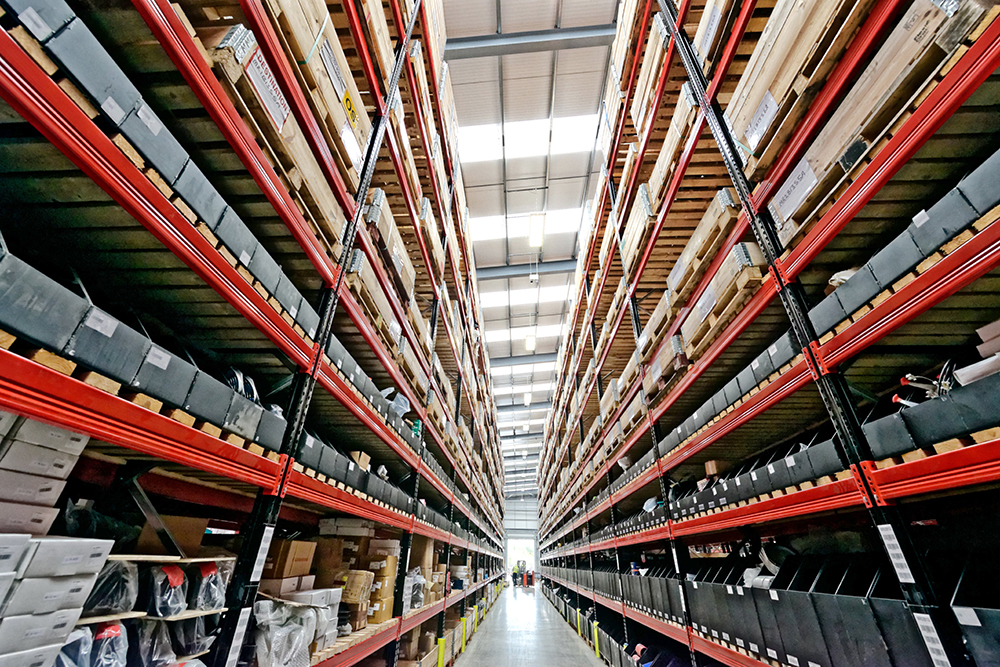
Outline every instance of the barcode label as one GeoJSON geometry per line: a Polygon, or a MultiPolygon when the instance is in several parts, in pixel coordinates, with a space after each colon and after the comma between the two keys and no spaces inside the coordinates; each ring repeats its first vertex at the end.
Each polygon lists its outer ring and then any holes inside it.
{"type": "Polygon", "coordinates": [[[118,325],[118,321],[114,318],[102,312],[95,308],[92,308],[84,323],[87,327],[95,330],[109,338],[113,335],[118,325]]]}
{"type": "Polygon", "coordinates": [[[885,524],[877,526],[878,528],[891,562],[895,569],[899,580],[904,583],[916,583],[914,578],[898,540],[891,525],[885,524]]]}
{"type": "Polygon", "coordinates": [[[770,91],[766,91],[764,96],[751,119],[745,133],[746,140],[751,149],[756,149],[774,119],[778,109],[777,103],[770,91]]]}
{"type": "Polygon", "coordinates": [[[260,49],[256,48],[253,54],[248,61],[245,70],[250,82],[278,131],[282,130],[290,112],[290,108],[273,74],[268,66],[260,49]]]}
{"type": "Polygon", "coordinates": [[[171,359],[171,354],[155,346],[152,346],[147,354],[147,362],[163,370],[167,370],[171,359]]]}
{"type": "Polygon", "coordinates": [[[265,529],[255,563],[251,576],[251,582],[259,581],[262,573],[273,536],[274,530],[274,526],[267,526],[265,529]]]}
{"type": "Polygon", "coordinates": [[[927,614],[914,612],[913,615],[931,657],[934,667],[952,667],[935,627],[931,617],[927,614]]]}

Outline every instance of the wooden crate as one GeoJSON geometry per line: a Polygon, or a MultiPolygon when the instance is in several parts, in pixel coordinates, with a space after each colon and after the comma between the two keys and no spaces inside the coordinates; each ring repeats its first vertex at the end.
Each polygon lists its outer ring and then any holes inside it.
{"type": "Polygon", "coordinates": [[[420,224],[424,239],[427,244],[432,263],[431,270],[436,278],[440,279],[444,269],[445,255],[440,234],[429,198],[424,198],[421,203],[420,224]]]}
{"type": "Polygon", "coordinates": [[[347,283],[350,289],[357,297],[368,319],[372,322],[388,349],[394,353],[398,353],[402,335],[401,325],[395,318],[388,299],[368,258],[362,255],[356,249],[357,265],[357,270],[348,274],[347,283]]]}
{"type": "Polygon", "coordinates": [[[696,54],[701,60],[703,72],[710,80],[713,67],[721,56],[730,32],[729,28],[734,20],[739,10],[739,3],[734,0],[707,0],[699,24],[692,41],[696,54]]]}
{"type": "Polygon", "coordinates": [[[643,361],[656,349],[677,313],[676,309],[672,307],[670,291],[664,291],[638,339],[636,352],[641,355],[643,361]]]}
{"type": "Polygon", "coordinates": [[[740,243],[733,248],[681,326],[686,355],[689,360],[696,360],[702,352],[742,308],[763,280],[762,267],[765,261],[759,247],[753,243],[740,243]]]}
{"type": "Polygon", "coordinates": [[[654,17],[653,26],[650,31],[644,56],[636,83],[630,113],[636,133],[641,137],[645,134],[646,128],[651,118],[655,116],[656,110],[653,98],[657,89],[669,38],[669,34],[661,13],[657,12],[654,17]]]}
{"type": "Polygon", "coordinates": [[[629,183],[633,172],[638,165],[638,156],[639,146],[637,142],[628,143],[626,158],[624,162],[620,179],[618,186],[617,192],[621,192],[629,183]]]}
{"type": "Polygon", "coordinates": [[[240,25],[229,28],[215,28],[199,30],[199,35],[212,55],[215,72],[246,123],[260,141],[291,192],[305,210],[306,217],[335,257],[340,254],[345,217],[313,153],[277,84],[252,33],[240,25]]]}
{"type": "Polygon", "coordinates": [[[667,386],[677,370],[683,366],[683,344],[680,336],[675,336],[663,344],[653,358],[643,378],[643,394],[650,400],[661,392],[667,386]]]}
{"type": "Polygon", "coordinates": [[[360,0],[363,10],[364,25],[369,41],[369,52],[380,69],[383,80],[387,86],[394,66],[395,56],[382,0],[360,0]]]}
{"type": "Polygon", "coordinates": [[[411,299],[407,314],[407,318],[411,323],[426,357],[429,359],[433,351],[433,341],[430,334],[429,326],[420,309],[419,304],[417,299],[411,299]]]}
{"type": "Polygon", "coordinates": [[[726,110],[736,139],[755,153],[747,157],[747,174],[761,173],[772,163],[847,47],[860,25],[867,16],[873,0],[817,0],[807,3],[796,0],[778,0],[772,12],[726,110]]]}
{"type": "Polygon", "coordinates": [[[433,136],[434,130],[433,118],[434,118],[430,87],[427,77],[422,42],[415,40],[410,48],[409,56],[415,77],[416,97],[415,103],[420,104],[424,125],[423,129],[427,137],[433,136]]]}
{"type": "Polygon", "coordinates": [[[398,148],[408,186],[415,201],[421,201],[423,198],[420,174],[417,168],[407,128],[404,105],[398,92],[392,99],[390,115],[391,126],[398,148]]]}
{"type": "Polygon", "coordinates": [[[615,378],[611,378],[608,383],[600,400],[600,414],[603,421],[608,422],[614,411],[619,404],[620,398],[618,383],[615,378]]]}
{"type": "MultiPolygon", "coordinates": [[[[435,132],[433,135],[431,162],[433,172],[432,177],[436,179],[439,193],[445,208],[444,215],[451,217],[451,212],[452,200],[450,196],[449,176],[445,164],[445,157],[440,135],[435,132]]],[[[461,248],[455,245],[455,252],[459,252],[461,248]]]]}
{"type": "Polygon", "coordinates": [[[421,23],[425,31],[425,39],[432,67],[432,72],[440,72],[443,65],[445,45],[447,40],[445,14],[442,0],[427,0],[423,6],[428,20],[421,23]]]}
{"type": "Polygon", "coordinates": [[[403,304],[408,303],[412,297],[415,283],[415,272],[405,245],[399,232],[384,193],[381,189],[376,188],[370,191],[368,208],[365,219],[374,231],[374,235],[383,263],[394,280],[395,287],[403,304]]]}
{"type": "Polygon", "coordinates": [[[616,33],[611,49],[610,76],[619,91],[624,90],[626,81],[629,75],[637,41],[636,36],[644,17],[639,8],[640,4],[639,0],[625,0],[619,4],[616,23],[616,33]]]}
{"type": "MultiPolygon", "coordinates": [[[[598,256],[599,260],[599,266],[603,268],[610,259],[611,245],[617,233],[617,219],[613,210],[605,227],[598,256]]],[[[588,293],[588,304],[590,297],[590,293],[588,293]]],[[[594,291],[592,288],[591,293],[594,291]]]]}
{"type": "Polygon", "coordinates": [[[619,386],[626,390],[629,388],[638,377],[641,361],[640,356],[636,350],[630,357],[618,381],[619,386]]]}
{"type": "Polygon", "coordinates": [[[404,339],[400,345],[400,352],[396,357],[399,366],[415,391],[418,397],[422,400],[426,400],[429,389],[429,380],[421,365],[418,352],[409,342],[404,339]]]}
{"type": "Polygon", "coordinates": [[[668,276],[667,281],[671,304],[677,307],[683,306],[700,281],[717,253],[737,223],[740,209],[734,190],[730,188],[724,188],[716,194],[668,276]]]}
{"type": "Polygon", "coordinates": [[[648,184],[644,183],[640,185],[638,193],[634,201],[622,239],[622,256],[626,275],[632,277],[639,264],[639,259],[649,243],[657,218],[652,207],[648,184]]]}
{"type": "Polygon", "coordinates": [[[787,248],[817,220],[828,196],[846,176],[871,150],[900,113],[904,112],[926,87],[935,85],[934,76],[958,49],[964,48],[962,42],[984,19],[992,21],[995,14],[987,12],[989,0],[963,0],[950,18],[930,0],[915,0],[830,118],[796,167],[778,190],[769,207],[779,227],[779,237],[787,248]]]}
{"type": "Polygon", "coordinates": [[[675,106],[671,122],[648,183],[649,195],[651,206],[654,212],[658,212],[662,203],[666,187],[675,169],[697,113],[697,105],[692,91],[689,84],[685,83],[681,89],[681,93],[675,106]]]}
{"type": "Polygon", "coordinates": [[[627,279],[624,275],[620,280],[618,286],[614,295],[607,315],[605,318],[605,325],[611,325],[617,318],[619,311],[625,303],[628,289],[628,283],[627,279]]]}
{"type": "Polygon", "coordinates": [[[623,434],[630,434],[633,430],[642,425],[647,412],[643,393],[637,392],[633,399],[623,411],[622,416],[620,421],[623,434]]]}
{"type": "Polygon", "coordinates": [[[322,0],[269,0],[265,3],[272,20],[278,28],[278,34],[291,65],[329,145],[336,148],[334,155],[340,173],[352,191],[356,191],[364,158],[364,152],[371,130],[371,121],[366,110],[326,5],[322,0]]]}

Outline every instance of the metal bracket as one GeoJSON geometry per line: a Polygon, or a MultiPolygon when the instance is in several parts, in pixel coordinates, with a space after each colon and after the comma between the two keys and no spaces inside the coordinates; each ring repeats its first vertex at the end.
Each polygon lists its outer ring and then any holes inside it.
{"type": "Polygon", "coordinates": [[[874,496],[875,504],[879,506],[885,507],[896,504],[895,502],[884,498],[878,483],[873,475],[878,469],[873,461],[863,461],[859,463],[860,470],[860,474],[863,474],[874,496]]]}
{"type": "Polygon", "coordinates": [[[151,463],[130,463],[125,466],[120,474],[119,481],[126,486],[133,499],[145,517],[147,522],[155,531],[161,543],[169,555],[185,558],[186,555],[167,526],[138,481],[139,477],[156,466],[151,463]]]}
{"type": "Polygon", "coordinates": [[[853,464],[850,467],[852,477],[858,489],[864,504],[867,508],[871,509],[874,504],[869,496],[864,480],[862,478],[862,474],[857,465],[853,464]]]}
{"type": "Polygon", "coordinates": [[[815,380],[823,376],[829,375],[834,371],[826,363],[821,351],[819,341],[810,341],[807,349],[803,351],[811,372],[815,380]]]}

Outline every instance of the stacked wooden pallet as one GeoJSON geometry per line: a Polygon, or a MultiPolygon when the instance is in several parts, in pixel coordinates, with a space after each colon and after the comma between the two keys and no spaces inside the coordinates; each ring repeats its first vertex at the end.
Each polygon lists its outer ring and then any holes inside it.
{"type": "Polygon", "coordinates": [[[655,398],[670,385],[678,370],[684,367],[685,361],[683,350],[683,342],[678,335],[660,345],[645,373],[643,380],[643,392],[652,405],[655,398]]]}
{"type": "Polygon", "coordinates": [[[215,71],[230,98],[260,142],[294,198],[304,210],[307,219],[337,257],[340,253],[345,218],[329,184],[259,48],[253,33],[240,24],[232,27],[199,29],[198,34],[209,49],[215,66],[215,71]]]}
{"type": "Polygon", "coordinates": [[[428,323],[421,310],[417,299],[411,299],[407,313],[407,318],[412,325],[422,349],[425,357],[429,359],[433,351],[433,341],[428,323]]]}
{"type": "Polygon", "coordinates": [[[693,46],[702,63],[702,67],[706,77],[711,78],[713,66],[718,60],[725,45],[726,36],[730,34],[729,27],[735,18],[735,14],[739,9],[739,3],[734,0],[707,0],[699,24],[692,41],[693,46]]]}
{"type": "Polygon", "coordinates": [[[638,377],[640,372],[641,362],[640,355],[635,351],[629,358],[618,381],[620,386],[624,388],[631,387],[638,377]]]}
{"type": "Polygon", "coordinates": [[[630,111],[631,116],[636,133],[640,137],[644,136],[647,127],[650,123],[650,119],[655,116],[657,103],[653,98],[657,89],[669,38],[669,34],[661,13],[656,12],[636,84],[630,111]]]}
{"type": "Polygon", "coordinates": [[[400,345],[400,351],[396,358],[404,375],[406,376],[419,398],[426,401],[429,389],[429,380],[421,365],[418,350],[410,343],[404,339],[400,345]]]}
{"type": "Polygon", "coordinates": [[[360,0],[363,10],[364,28],[367,33],[369,43],[372,47],[372,56],[379,68],[384,82],[387,88],[395,60],[395,56],[386,18],[386,13],[381,0],[360,0]]]}
{"type": "Polygon", "coordinates": [[[762,172],[772,163],[849,44],[857,29],[867,16],[873,0],[821,0],[804,4],[798,0],[778,0],[726,110],[737,141],[753,151],[753,155],[746,157],[748,176],[762,172]]]}
{"type": "Polygon", "coordinates": [[[633,46],[637,41],[636,37],[645,14],[639,11],[640,0],[625,0],[619,4],[616,25],[616,33],[611,49],[611,61],[603,99],[604,113],[607,125],[611,128],[603,146],[605,155],[607,155],[614,132],[613,128],[617,125],[622,110],[623,92],[626,86],[634,57],[633,46]]]}
{"type": "Polygon", "coordinates": [[[649,243],[657,218],[651,203],[648,183],[644,183],[640,185],[638,193],[633,203],[626,227],[622,237],[622,258],[626,275],[632,277],[639,264],[639,260],[649,243]]]}
{"type": "Polygon", "coordinates": [[[688,298],[700,282],[706,271],[738,220],[740,210],[733,188],[723,188],[713,199],[668,276],[667,283],[671,304],[679,308],[685,304],[688,298]]]}
{"type": "Polygon", "coordinates": [[[824,202],[879,143],[880,139],[912,104],[926,96],[936,83],[936,75],[956,55],[965,49],[964,40],[994,18],[998,9],[988,0],[962,0],[950,16],[930,0],[914,0],[904,15],[813,142],[803,158],[778,190],[769,207],[779,226],[779,237],[786,247],[791,247],[796,238],[805,233],[822,213],[824,202]]]}
{"type": "Polygon", "coordinates": [[[665,190],[674,172],[697,113],[697,103],[689,83],[685,83],[674,109],[671,122],[648,183],[649,198],[652,210],[658,212],[666,194],[665,190]]]}
{"type": "Polygon", "coordinates": [[[385,266],[393,279],[395,287],[403,304],[408,303],[412,297],[416,275],[405,245],[396,226],[394,218],[383,191],[377,188],[370,191],[368,209],[365,218],[372,230],[385,266]]]}
{"type": "Polygon", "coordinates": [[[620,398],[618,383],[615,378],[611,378],[608,383],[600,400],[600,414],[603,421],[608,422],[619,404],[620,398]]]}
{"type": "Polygon", "coordinates": [[[395,354],[398,354],[402,336],[401,324],[396,320],[385,292],[369,259],[356,250],[350,272],[347,277],[347,283],[352,292],[356,295],[368,319],[372,322],[386,347],[395,354]]]}
{"type": "Polygon", "coordinates": [[[765,265],[765,260],[758,246],[753,243],[741,243],[734,246],[682,324],[681,331],[685,344],[685,355],[693,362],[738,313],[760,285],[764,276],[761,267],[765,265]]]}
{"type": "Polygon", "coordinates": [[[441,242],[441,237],[434,213],[429,199],[425,198],[421,201],[420,222],[421,231],[431,259],[432,265],[430,269],[433,276],[438,280],[443,275],[445,255],[441,242]]]}
{"type": "Polygon", "coordinates": [[[676,309],[672,307],[671,295],[669,291],[664,291],[656,306],[650,316],[637,342],[637,351],[643,361],[656,349],[677,313],[676,309]]]}
{"type": "Polygon", "coordinates": [[[423,197],[419,171],[417,169],[412,147],[407,129],[407,124],[405,116],[405,108],[398,90],[391,102],[390,117],[392,133],[399,151],[407,184],[414,201],[422,201],[423,197]]]}
{"type": "Polygon", "coordinates": [[[442,71],[444,60],[444,52],[447,39],[445,15],[443,0],[426,0],[422,5],[428,20],[423,22],[425,40],[433,72],[437,73],[442,71]]]}
{"type": "Polygon", "coordinates": [[[270,0],[265,4],[300,84],[329,145],[336,148],[334,156],[345,182],[355,191],[358,186],[364,151],[371,129],[371,123],[340,42],[326,6],[322,0],[270,0]]]}
{"type": "Polygon", "coordinates": [[[620,424],[622,432],[625,436],[629,435],[638,427],[643,423],[647,412],[645,401],[645,395],[641,392],[637,392],[635,396],[624,409],[620,420],[620,424]]]}

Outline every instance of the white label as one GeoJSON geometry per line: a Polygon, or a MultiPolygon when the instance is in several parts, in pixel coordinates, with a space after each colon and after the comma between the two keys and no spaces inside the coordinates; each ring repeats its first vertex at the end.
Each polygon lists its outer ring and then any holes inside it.
{"type": "Polygon", "coordinates": [[[782,220],[787,221],[802,204],[819,181],[804,156],[803,157],[773,199],[772,204],[776,206],[782,220]]]}
{"type": "Polygon", "coordinates": [[[784,459],[786,467],[790,468],[795,467],[796,464],[793,456],[789,456],[784,459]]]}
{"type": "Polygon", "coordinates": [[[158,136],[163,127],[160,121],[153,111],[147,104],[143,103],[139,108],[137,112],[139,118],[154,136],[158,136]]]}
{"type": "Polygon", "coordinates": [[[744,594],[744,588],[742,587],[737,587],[736,589],[737,593],[739,596],[743,596],[744,594]]]}
{"type": "Polygon", "coordinates": [[[283,95],[273,74],[268,66],[260,49],[257,47],[245,66],[245,70],[251,83],[275,126],[280,132],[290,112],[288,104],[283,95]]]}
{"type": "Polygon", "coordinates": [[[155,346],[152,346],[147,354],[146,361],[162,370],[166,370],[168,367],[172,356],[167,352],[155,346]]]}
{"type": "Polygon", "coordinates": [[[340,132],[340,136],[343,143],[354,168],[359,172],[363,165],[363,153],[357,139],[350,125],[346,120],[340,132]]]}
{"type": "Polygon", "coordinates": [[[116,125],[120,124],[125,117],[125,113],[117,102],[112,97],[108,97],[101,105],[102,109],[116,125]]]}
{"type": "Polygon", "coordinates": [[[775,650],[768,648],[767,650],[766,648],[767,655],[771,658],[777,660],[778,656],[777,652],[775,650]]]}
{"type": "Polygon", "coordinates": [[[759,366],[759,361],[756,359],[754,359],[751,364],[751,366],[752,370],[756,370],[759,366]]]}
{"type": "Polygon", "coordinates": [[[735,483],[737,487],[741,486],[741,478],[738,477],[735,479],[735,483]]]}
{"type": "Polygon", "coordinates": [[[118,325],[118,321],[114,318],[96,309],[91,309],[84,323],[86,326],[99,332],[109,338],[113,335],[118,325]]]}
{"type": "Polygon", "coordinates": [[[234,634],[233,641],[227,658],[226,667],[236,667],[242,647],[244,637],[252,608],[246,607],[240,611],[240,614],[234,634]]]}
{"type": "Polygon", "coordinates": [[[966,607],[959,607],[956,606],[952,608],[956,617],[960,624],[972,627],[981,627],[981,623],[976,613],[975,609],[966,607]]]}
{"type": "Polygon", "coordinates": [[[717,300],[714,289],[711,284],[710,284],[697,302],[696,306],[699,316],[699,323],[704,322],[716,304],[717,300]]]}
{"type": "Polygon", "coordinates": [[[769,590],[769,595],[772,600],[777,601],[780,599],[776,590],[769,590]]]}
{"type": "Polygon", "coordinates": [[[719,638],[719,635],[717,631],[713,629],[712,631],[711,629],[711,635],[716,638],[719,638]]]}
{"type": "Polygon", "coordinates": [[[928,614],[914,612],[913,615],[926,645],[935,667],[952,667],[932,620],[928,614]]]}
{"type": "Polygon", "coordinates": [[[736,638],[735,641],[738,647],[743,648],[745,645],[744,641],[740,638],[736,638]]]}
{"type": "Polygon", "coordinates": [[[263,570],[274,531],[274,526],[266,526],[251,576],[251,582],[255,582],[259,581],[263,570]]]}
{"type": "Polygon", "coordinates": [[[349,471],[353,471],[355,467],[353,462],[349,462],[349,471]]]}
{"type": "Polygon", "coordinates": [[[239,259],[240,263],[244,265],[244,266],[248,266],[251,260],[251,256],[246,250],[242,251],[239,259]]]}
{"type": "Polygon", "coordinates": [[[789,654],[785,657],[787,657],[787,662],[794,667],[799,667],[800,664],[798,658],[789,654]]]}
{"type": "Polygon", "coordinates": [[[767,469],[770,475],[775,473],[775,469],[773,464],[768,464],[767,469]]]}
{"type": "Polygon", "coordinates": [[[42,637],[47,632],[48,628],[44,627],[36,627],[27,630],[24,632],[23,637],[25,639],[36,639],[42,637]]]}
{"type": "Polygon", "coordinates": [[[698,48],[703,57],[707,57],[708,52],[712,45],[721,22],[721,13],[718,5],[714,5],[711,10],[708,23],[706,29],[698,48]]]}
{"type": "Polygon", "coordinates": [[[915,580],[891,525],[885,524],[877,526],[878,528],[891,561],[896,571],[898,579],[904,583],[915,583],[915,580]]]}
{"type": "Polygon", "coordinates": [[[750,650],[756,653],[759,653],[759,646],[753,642],[749,642],[749,646],[750,650]]]}
{"type": "Polygon", "coordinates": [[[918,228],[924,224],[930,219],[928,214],[927,214],[926,210],[922,210],[912,218],[913,225],[918,228]]]}
{"type": "Polygon", "coordinates": [[[43,601],[47,602],[51,602],[59,599],[64,597],[65,591],[50,591],[43,595],[43,601]]]}
{"type": "Polygon", "coordinates": [[[777,354],[777,345],[776,343],[771,345],[768,349],[769,355],[774,356],[777,354]]]}
{"type": "Polygon", "coordinates": [[[752,471],[750,474],[751,478],[753,481],[757,481],[757,476],[756,471],[752,471]]]}
{"type": "Polygon", "coordinates": [[[33,7],[29,7],[18,15],[20,21],[33,35],[37,40],[44,40],[52,33],[51,29],[40,16],[33,7]]]}
{"type": "Polygon", "coordinates": [[[764,96],[753,116],[751,118],[745,133],[746,140],[751,149],[756,149],[766,131],[770,126],[776,115],[778,106],[773,96],[770,91],[766,91],[764,96]]]}
{"type": "Polygon", "coordinates": [[[345,79],[328,40],[324,39],[320,49],[321,58],[337,94],[338,98],[342,99],[347,91],[347,87],[345,79]]]}
{"type": "Polygon", "coordinates": [[[807,661],[807,666],[810,667],[821,667],[821,665],[811,661],[807,661]]]}
{"type": "Polygon", "coordinates": [[[79,554],[75,554],[66,556],[62,560],[62,565],[69,565],[78,564],[83,561],[83,555],[79,554]]]}
{"type": "Polygon", "coordinates": [[[733,588],[731,585],[727,585],[726,588],[728,596],[729,595],[733,595],[734,591],[733,592],[733,588]]]}

